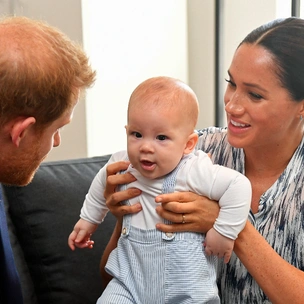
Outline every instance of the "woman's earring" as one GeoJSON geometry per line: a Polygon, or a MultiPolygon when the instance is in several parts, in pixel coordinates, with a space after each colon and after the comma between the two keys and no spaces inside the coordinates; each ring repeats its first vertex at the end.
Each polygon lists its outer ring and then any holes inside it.
{"type": "Polygon", "coordinates": [[[303,116],[301,114],[300,116],[300,121],[304,120],[303,119],[303,116]]]}

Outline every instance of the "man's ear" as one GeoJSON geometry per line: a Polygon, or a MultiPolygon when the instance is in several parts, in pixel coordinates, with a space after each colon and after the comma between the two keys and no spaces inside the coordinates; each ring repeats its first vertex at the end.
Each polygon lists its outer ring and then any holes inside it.
{"type": "Polygon", "coordinates": [[[191,133],[193,134],[189,135],[188,140],[186,144],[186,146],[184,150],[184,154],[188,154],[192,152],[196,145],[198,140],[198,134],[196,133],[191,133]]]}
{"type": "Polygon", "coordinates": [[[10,135],[13,143],[16,147],[19,147],[21,141],[24,137],[26,133],[33,124],[35,124],[36,120],[34,117],[18,117],[13,123],[10,131],[10,135]]]}

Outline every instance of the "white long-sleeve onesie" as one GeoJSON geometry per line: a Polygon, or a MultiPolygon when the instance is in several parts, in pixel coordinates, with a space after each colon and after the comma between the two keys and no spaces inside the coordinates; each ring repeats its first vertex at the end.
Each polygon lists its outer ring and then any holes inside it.
{"type": "MultiPolygon", "coordinates": [[[[251,185],[249,180],[242,174],[234,170],[218,165],[214,165],[207,154],[202,151],[197,151],[185,156],[186,162],[179,170],[176,177],[176,184],[175,191],[189,191],[206,196],[214,200],[219,201],[220,209],[219,215],[214,225],[214,229],[223,235],[233,240],[237,238],[238,234],[243,228],[247,220],[251,201],[251,185]]],[[[156,205],[155,197],[161,194],[163,182],[165,177],[152,180],[144,177],[130,165],[128,171],[136,177],[137,181],[127,184],[125,188],[134,187],[138,188],[143,191],[140,196],[129,200],[129,204],[140,202],[143,208],[141,212],[132,215],[131,225],[143,229],[151,229],[155,228],[155,224],[163,221],[157,214],[155,210],[156,205]]],[[[102,222],[108,211],[103,194],[106,183],[106,164],[94,178],[81,210],[81,218],[93,223],[98,224],[102,222]]],[[[108,164],[119,161],[128,159],[127,151],[121,151],[112,155],[108,164]]]]}

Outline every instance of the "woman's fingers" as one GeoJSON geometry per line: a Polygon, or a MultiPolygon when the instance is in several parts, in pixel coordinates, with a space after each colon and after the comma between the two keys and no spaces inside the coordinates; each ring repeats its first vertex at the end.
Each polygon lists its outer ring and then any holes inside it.
{"type": "Polygon", "coordinates": [[[123,171],[127,169],[130,163],[131,162],[125,161],[120,161],[112,163],[107,166],[107,176],[114,175],[121,171],[123,171]]]}
{"type": "Polygon", "coordinates": [[[106,199],[115,192],[116,187],[121,184],[129,183],[135,180],[137,180],[130,174],[116,174],[119,172],[127,169],[129,164],[129,162],[121,161],[120,162],[116,162],[108,165],[107,168],[107,180],[106,187],[104,192],[104,196],[106,199]]]}
{"type": "Polygon", "coordinates": [[[190,192],[173,192],[175,193],[162,194],[156,197],[156,202],[161,203],[178,202],[183,203],[181,202],[186,202],[188,203],[196,200],[198,195],[194,193],[190,192]]]}
{"type": "Polygon", "coordinates": [[[113,205],[107,205],[110,206],[109,209],[109,210],[115,217],[120,218],[125,215],[127,214],[131,214],[136,213],[142,210],[141,204],[139,203],[136,204],[130,205],[123,205],[119,204],[113,205]]]}
{"type": "Polygon", "coordinates": [[[115,192],[117,186],[123,184],[127,184],[136,180],[134,176],[129,173],[123,174],[116,174],[119,172],[127,169],[129,162],[120,161],[111,164],[107,166],[107,180],[106,187],[104,192],[104,196],[106,199],[106,204],[112,214],[117,218],[122,218],[122,216],[126,214],[139,212],[141,210],[141,206],[139,203],[131,206],[123,205],[122,206],[121,202],[137,196],[141,194],[141,191],[135,188],[132,188],[122,191],[115,192]]]}
{"type": "Polygon", "coordinates": [[[201,231],[201,227],[195,223],[193,221],[192,223],[180,224],[168,224],[160,223],[156,224],[156,228],[161,231],[166,232],[181,232],[188,231],[202,233],[201,231]]]}
{"type": "Polygon", "coordinates": [[[183,223],[184,220],[184,224],[187,223],[191,222],[191,219],[189,211],[189,206],[182,208],[180,207],[181,203],[177,202],[172,202],[168,203],[165,203],[156,207],[156,211],[160,217],[161,217],[174,223],[183,223]]]}
{"type": "Polygon", "coordinates": [[[171,224],[158,223],[156,227],[160,230],[166,232],[190,231],[204,233],[208,231],[213,225],[218,215],[219,211],[218,203],[207,198],[190,192],[179,192],[161,195],[156,198],[156,202],[161,202],[156,208],[157,213],[163,218],[173,223],[171,224]]]}
{"type": "Polygon", "coordinates": [[[133,175],[129,173],[123,174],[116,174],[123,170],[127,169],[129,162],[120,161],[120,162],[113,163],[107,166],[107,180],[106,187],[104,193],[104,197],[106,198],[108,207],[116,205],[122,201],[139,195],[140,191],[134,188],[133,189],[129,189],[125,191],[115,192],[117,186],[123,184],[127,184],[136,180],[136,179],[133,175]]]}
{"type": "Polygon", "coordinates": [[[135,188],[129,188],[129,189],[116,192],[112,193],[111,195],[106,198],[107,199],[106,203],[109,209],[110,208],[118,204],[120,205],[121,202],[137,196],[141,194],[141,192],[139,189],[135,188]]]}
{"type": "Polygon", "coordinates": [[[156,209],[157,213],[163,218],[173,223],[171,224],[157,223],[156,228],[164,232],[179,232],[183,231],[202,232],[203,229],[201,223],[198,218],[197,209],[190,205],[194,204],[192,203],[169,202],[171,203],[165,203],[161,206],[157,206],[156,209]]]}
{"type": "Polygon", "coordinates": [[[126,214],[130,214],[139,212],[142,208],[140,204],[139,203],[131,205],[122,205],[121,202],[137,196],[141,194],[140,190],[136,188],[132,188],[125,190],[116,192],[111,195],[109,195],[106,201],[107,206],[110,212],[117,218],[121,218],[126,214]]]}
{"type": "Polygon", "coordinates": [[[124,174],[109,175],[107,178],[107,185],[108,187],[108,183],[110,187],[116,189],[114,188],[118,185],[127,184],[136,180],[136,179],[132,174],[128,173],[122,173],[124,174]]]}

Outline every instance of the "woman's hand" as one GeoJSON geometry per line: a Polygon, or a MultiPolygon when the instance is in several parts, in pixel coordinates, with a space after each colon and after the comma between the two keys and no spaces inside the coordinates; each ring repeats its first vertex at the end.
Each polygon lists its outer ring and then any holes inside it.
{"type": "Polygon", "coordinates": [[[164,232],[171,232],[190,231],[194,232],[205,233],[212,228],[215,221],[219,213],[219,207],[218,203],[207,198],[191,192],[174,192],[176,193],[164,194],[156,197],[156,202],[161,204],[155,208],[157,213],[163,218],[174,223],[168,225],[161,223],[157,224],[156,228],[164,232]]]}
{"type": "Polygon", "coordinates": [[[107,262],[109,256],[112,251],[117,247],[117,243],[121,233],[123,215],[132,213],[136,213],[142,210],[140,203],[129,206],[121,205],[121,202],[137,196],[141,194],[140,190],[135,188],[131,188],[124,191],[115,192],[117,186],[123,184],[127,184],[136,180],[134,176],[128,173],[124,174],[116,174],[119,172],[127,169],[130,163],[128,162],[121,161],[107,165],[107,180],[106,187],[104,192],[104,196],[106,200],[106,204],[112,214],[117,218],[117,222],[115,228],[111,237],[103,253],[100,264],[100,270],[103,280],[105,287],[112,278],[105,270],[105,266],[107,262]]]}
{"type": "Polygon", "coordinates": [[[123,215],[133,213],[137,213],[142,209],[140,203],[129,206],[121,205],[121,202],[137,196],[141,194],[140,190],[135,188],[131,188],[123,191],[115,192],[117,186],[123,184],[127,184],[136,180],[134,176],[129,173],[123,174],[116,174],[119,172],[128,168],[129,162],[121,161],[107,165],[107,180],[106,187],[104,192],[104,196],[106,200],[106,204],[110,212],[118,219],[116,220],[122,221],[123,215]]]}

